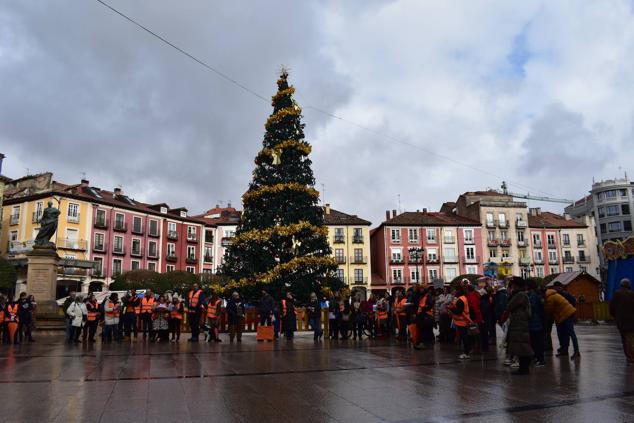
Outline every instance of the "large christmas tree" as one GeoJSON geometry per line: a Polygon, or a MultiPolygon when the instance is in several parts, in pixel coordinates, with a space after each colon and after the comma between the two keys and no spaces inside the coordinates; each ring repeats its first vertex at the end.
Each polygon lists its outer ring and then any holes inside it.
{"type": "Polygon", "coordinates": [[[239,289],[246,297],[257,298],[260,289],[265,288],[277,298],[286,290],[293,292],[300,300],[305,300],[311,291],[317,292],[326,285],[339,281],[330,277],[338,266],[331,256],[322,209],[318,204],[319,193],[314,189],[314,178],[309,157],[311,146],[304,139],[304,125],[301,121],[301,110],[293,98],[294,88],[288,84],[288,72],[282,70],[278,83],[278,91],[272,98],[273,111],[266,123],[262,149],[254,160],[256,165],[248,191],[243,196],[243,214],[234,239],[226,254],[222,272],[230,281],[223,289],[228,290],[239,289]]]}

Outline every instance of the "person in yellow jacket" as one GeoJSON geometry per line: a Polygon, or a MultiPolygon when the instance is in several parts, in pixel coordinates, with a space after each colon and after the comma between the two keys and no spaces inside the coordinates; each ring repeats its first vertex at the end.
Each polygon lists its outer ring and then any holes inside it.
{"type": "MultiPolygon", "coordinates": [[[[544,308],[547,314],[552,316],[556,325],[560,348],[556,356],[563,356],[568,357],[568,351],[571,335],[574,330],[574,324],[576,309],[568,300],[554,289],[547,289],[545,295],[545,301],[544,308]]],[[[578,354],[578,345],[573,345],[575,350],[574,359],[578,354]]]]}

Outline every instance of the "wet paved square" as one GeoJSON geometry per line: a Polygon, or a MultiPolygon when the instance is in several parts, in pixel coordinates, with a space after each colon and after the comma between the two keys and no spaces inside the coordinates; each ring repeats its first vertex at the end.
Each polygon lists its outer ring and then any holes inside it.
{"type": "Polygon", "coordinates": [[[139,342],[117,345],[67,346],[59,335],[41,335],[35,344],[12,347],[0,345],[0,381],[3,393],[0,402],[0,421],[7,422],[188,422],[443,422],[456,421],[479,422],[634,422],[634,368],[625,367],[618,334],[613,326],[578,327],[583,358],[577,363],[550,357],[546,368],[534,369],[528,377],[512,376],[495,351],[460,363],[457,346],[438,346],[433,350],[416,351],[391,341],[343,341],[315,344],[310,335],[301,334],[292,342],[256,343],[254,337],[247,335],[242,344],[187,344],[146,344],[139,342]]]}

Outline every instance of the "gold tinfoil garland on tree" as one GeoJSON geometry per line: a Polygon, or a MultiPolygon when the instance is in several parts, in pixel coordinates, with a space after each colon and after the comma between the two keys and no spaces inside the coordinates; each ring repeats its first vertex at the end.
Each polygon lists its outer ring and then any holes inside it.
{"type": "Polygon", "coordinates": [[[278,193],[285,190],[291,190],[300,192],[304,192],[308,195],[315,198],[319,197],[318,191],[313,188],[305,187],[307,186],[294,182],[289,183],[282,183],[268,186],[264,186],[258,189],[251,190],[245,193],[242,198],[244,203],[261,196],[267,194],[278,193]]]}
{"type": "Polygon", "coordinates": [[[298,105],[293,105],[293,107],[289,107],[283,108],[279,110],[270,116],[265,124],[265,129],[270,130],[272,125],[279,123],[284,117],[291,116],[296,117],[301,114],[301,109],[298,105]]]}
{"type": "Polygon", "coordinates": [[[254,229],[240,234],[233,238],[233,244],[238,245],[244,242],[264,242],[269,240],[273,235],[284,236],[293,236],[303,231],[309,230],[317,235],[328,236],[328,228],[315,226],[306,221],[300,221],[299,223],[282,226],[276,226],[262,230],[254,229]]]}
{"type": "Polygon", "coordinates": [[[291,86],[283,90],[278,91],[275,95],[272,96],[272,105],[274,106],[276,102],[285,97],[289,97],[293,95],[295,91],[294,87],[291,86]]]}

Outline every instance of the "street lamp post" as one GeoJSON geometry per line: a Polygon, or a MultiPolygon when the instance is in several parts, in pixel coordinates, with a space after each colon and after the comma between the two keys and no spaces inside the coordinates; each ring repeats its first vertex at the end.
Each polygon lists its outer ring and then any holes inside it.
{"type": "Polygon", "coordinates": [[[413,247],[408,249],[410,257],[413,257],[415,261],[416,269],[416,281],[417,285],[420,281],[419,268],[419,263],[421,258],[424,251],[424,249],[419,247],[413,247]]]}

